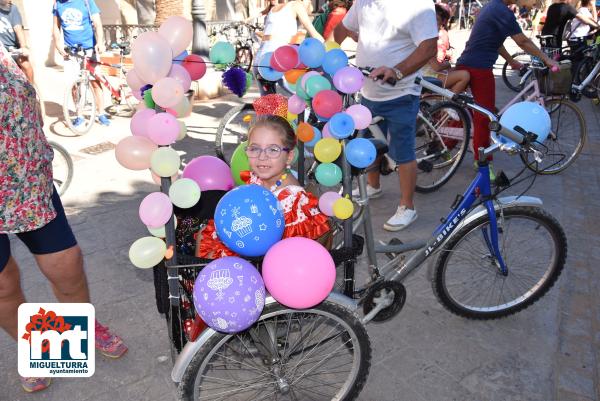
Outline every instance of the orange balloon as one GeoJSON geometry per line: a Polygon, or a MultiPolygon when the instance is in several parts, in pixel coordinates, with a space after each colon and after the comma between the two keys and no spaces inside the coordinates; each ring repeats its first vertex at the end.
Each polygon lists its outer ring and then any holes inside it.
{"type": "Polygon", "coordinates": [[[306,73],[306,70],[300,69],[291,69],[284,73],[285,78],[288,83],[294,84],[297,82],[300,77],[306,73]]]}
{"type": "Polygon", "coordinates": [[[296,133],[299,140],[303,142],[310,142],[314,137],[314,131],[311,125],[307,123],[303,122],[301,122],[298,126],[296,133]]]}

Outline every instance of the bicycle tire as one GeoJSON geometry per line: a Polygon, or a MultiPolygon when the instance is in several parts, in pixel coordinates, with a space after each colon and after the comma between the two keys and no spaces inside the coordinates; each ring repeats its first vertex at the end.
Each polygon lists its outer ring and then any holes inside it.
{"type": "MultiPolygon", "coordinates": [[[[502,79],[506,86],[510,89],[515,92],[520,92],[524,87],[527,82],[520,83],[522,77],[519,71],[512,70],[507,60],[502,66],[502,79]]],[[[528,53],[524,52],[517,52],[510,56],[523,64],[531,64],[531,57],[528,53]],[[522,61],[517,59],[523,57],[522,61]]]]}
{"type": "MultiPolygon", "coordinates": [[[[582,83],[588,76],[592,71],[596,65],[596,61],[591,57],[587,57],[579,63],[575,70],[574,79],[574,84],[578,85],[582,83]]],[[[594,81],[593,79],[589,84],[582,88],[581,93],[586,97],[591,99],[596,98],[597,92],[597,88],[593,85],[594,81]]]]}
{"type": "Polygon", "coordinates": [[[584,116],[579,108],[572,102],[566,99],[555,98],[544,101],[545,107],[548,111],[550,116],[552,129],[551,133],[543,144],[543,146],[536,146],[544,155],[541,165],[533,160],[530,153],[520,153],[520,157],[524,164],[531,170],[540,174],[549,175],[556,174],[564,170],[574,163],[584,146],[587,138],[587,130],[584,116]],[[572,125],[561,124],[569,119],[565,114],[565,109],[569,109],[574,115],[572,125]]]}
{"type": "Polygon", "coordinates": [[[490,222],[487,214],[465,225],[448,242],[441,251],[434,268],[434,275],[432,283],[434,292],[444,307],[454,314],[471,319],[492,319],[505,317],[518,312],[535,303],[553,286],[563,269],[567,252],[567,242],[563,229],[555,218],[541,208],[525,206],[517,206],[504,209],[502,214],[497,212],[500,246],[503,258],[509,271],[507,276],[503,276],[497,269],[494,257],[492,258],[480,232],[490,222]],[[510,291],[513,277],[517,280],[522,276],[533,271],[539,259],[533,255],[534,251],[540,250],[542,245],[532,247],[532,240],[542,238],[540,227],[545,229],[552,243],[549,249],[551,260],[538,281],[532,280],[533,285],[522,285],[522,294],[498,304],[504,291],[510,291]],[[511,233],[526,234],[532,229],[517,224],[512,219],[527,220],[534,223],[532,239],[514,241],[507,247],[508,230],[512,227],[519,230],[511,233]],[[482,252],[456,261],[453,270],[466,269],[471,265],[472,271],[456,275],[456,281],[451,283],[449,275],[449,261],[471,252],[476,253],[476,246],[481,246],[482,252]],[[468,300],[459,300],[457,296],[458,288],[464,284],[470,292],[468,300]],[[458,249],[474,232],[479,238],[465,250],[458,249]],[[511,255],[517,246],[522,247],[524,251],[524,256],[512,257],[506,252],[510,247],[511,255]],[[493,283],[501,285],[497,303],[491,301],[496,295],[492,287],[493,283]],[[476,292],[479,288],[482,294],[482,305],[474,305],[476,292]],[[515,262],[523,263],[523,273],[516,273],[515,262]],[[482,281],[487,278],[492,280],[491,286],[482,281]],[[488,266],[484,265],[486,260],[490,262],[488,266]],[[481,277],[475,278],[476,273],[481,277]],[[484,304],[485,299],[490,301],[484,304]],[[471,279],[470,284],[465,283],[471,279]]]}
{"type": "Polygon", "coordinates": [[[423,115],[424,119],[417,131],[416,145],[417,165],[417,177],[415,190],[420,193],[430,193],[440,188],[455,174],[465,156],[470,137],[470,120],[465,109],[453,102],[439,102],[428,107],[423,115]]]}
{"type": "Polygon", "coordinates": [[[371,349],[368,334],[364,326],[353,313],[326,300],[313,308],[305,310],[294,310],[278,304],[267,305],[258,322],[246,331],[233,335],[215,333],[193,357],[184,374],[178,390],[181,400],[218,399],[236,400],[241,399],[275,399],[279,400],[308,399],[312,399],[353,400],[357,398],[365,383],[370,369],[371,349]],[[333,389],[334,395],[320,393],[334,388],[324,382],[349,365],[349,372],[340,389],[333,389]],[[211,384],[210,367],[219,364],[214,374],[227,375],[226,387],[217,380],[215,389],[208,388],[211,384]],[[216,392],[225,390],[230,395],[220,398],[225,394],[210,396],[211,389],[216,392]],[[243,394],[248,384],[252,385],[252,394],[243,394]],[[265,352],[265,339],[272,351],[274,347],[276,352],[265,352]],[[351,362],[347,364],[339,359],[351,355],[351,362]],[[255,372],[263,372],[253,380],[247,376],[255,372]],[[322,331],[328,323],[335,325],[328,331],[322,331]],[[307,380],[309,389],[299,387],[307,380]],[[276,384],[267,383],[274,375],[276,384]],[[247,362],[243,358],[245,353],[251,359],[247,362]],[[265,397],[259,397],[265,391],[270,392],[265,397]],[[334,367],[328,367],[326,362],[334,363],[334,367]],[[318,380],[312,379],[313,375],[319,375],[318,380]],[[331,345],[336,348],[328,354],[331,345]],[[302,365],[313,364],[311,369],[302,365]],[[238,365],[236,358],[241,360],[242,365],[238,365]],[[241,371],[236,377],[236,368],[241,371]],[[251,349],[256,349],[256,356],[251,349]],[[261,383],[266,378],[267,382],[261,383]]]}
{"type": "Polygon", "coordinates": [[[251,72],[253,65],[253,53],[251,48],[247,46],[241,46],[236,49],[236,62],[247,72],[251,72]]]}
{"type": "Polygon", "coordinates": [[[66,88],[63,104],[63,114],[65,121],[65,123],[71,131],[77,135],[83,135],[89,132],[94,125],[96,114],[96,105],[90,81],[86,79],[81,78],[76,80],[66,88]],[[75,115],[72,116],[69,107],[70,102],[74,100],[72,95],[74,88],[77,93],[84,92],[84,100],[74,102],[75,110],[75,115]],[[83,118],[83,123],[76,126],[73,123],[72,117],[79,117],[83,118]]]}
{"type": "Polygon", "coordinates": [[[74,166],[73,165],[73,161],[68,151],[58,143],[52,141],[48,141],[54,153],[52,164],[53,166],[53,182],[60,196],[64,194],[70,185],[73,177],[74,166]],[[58,158],[65,163],[63,168],[63,163],[57,165],[58,158]]]}
{"type": "Polygon", "coordinates": [[[217,129],[215,139],[215,150],[216,156],[220,158],[229,164],[230,162],[232,153],[239,144],[247,139],[247,133],[250,122],[244,123],[243,116],[250,116],[250,120],[255,119],[256,115],[252,104],[241,104],[230,109],[223,117],[217,129]],[[225,136],[229,136],[229,142],[225,142],[225,136]]]}

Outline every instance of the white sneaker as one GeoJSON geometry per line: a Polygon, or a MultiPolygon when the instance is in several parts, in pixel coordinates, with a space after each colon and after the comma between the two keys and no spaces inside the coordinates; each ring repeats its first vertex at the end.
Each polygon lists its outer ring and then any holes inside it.
{"type": "Polygon", "coordinates": [[[399,231],[404,229],[416,220],[418,216],[415,210],[406,208],[406,206],[399,206],[395,214],[384,224],[383,228],[388,231],[399,231]]]}
{"type": "MultiPolygon", "coordinates": [[[[367,184],[367,194],[368,198],[374,199],[379,197],[382,196],[382,188],[374,188],[367,184]]],[[[360,199],[360,195],[359,188],[357,188],[352,191],[352,197],[356,199],[360,199]]]]}

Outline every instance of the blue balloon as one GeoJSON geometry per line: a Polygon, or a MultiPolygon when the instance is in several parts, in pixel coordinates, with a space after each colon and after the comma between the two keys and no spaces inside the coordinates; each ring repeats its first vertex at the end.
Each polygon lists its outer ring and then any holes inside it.
{"type": "Polygon", "coordinates": [[[189,54],[185,49],[183,52],[182,52],[177,56],[173,59],[173,64],[182,64],[184,60],[189,54]]]}
{"type": "Polygon", "coordinates": [[[214,218],[217,234],[220,240],[233,251],[243,256],[255,257],[264,255],[272,245],[281,240],[284,230],[285,222],[281,206],[275,196],[268,190],[258,185],[252,184],[237,187],[225,194],[218,203],[214,218]]]}
{"type": "MultiPolygon", "coordinates": [[[[546,140],[551,130],[551,120],[547,111],[540,104],[533,102],[520,102],[512,105],[503,113],[500,119],[500,124],[510,129],[514,129],[515,126],[519,126],[527,131],[535,133],[538,137],[535,141],[542,143],[546,140]]],[[[500,136],[500,141],[509,144],[515,144],[511,139],[500,136]]]]}
{"type": "Polygon", "coordinates": [[[372,142],[365,138],[356,138],[351,140],[346,144],[345,151],[345,155],[348,162],[353,166],[359,168],[365,168],[371,165],[375,161],[376,155],[376,149],[372,142]]]}
{"type": "Polygon", "coordinates": [[[353,118],[349,114],[342,112],[333,115],[329,122],[329,130],[331,134],[334,138],[341,139],[347,138],[353,134],[355,129],[355,124],[353,118]]]}
{"type": "Polygon", "coordinates": [[[322,65],[324,58],[325,58],[326,50],[324,46],[321,42],[314,38],[306,38],[300,45],[298,49],[299,58],[302,63],[306,66],[310,68],[316,68],[322,65]]]}
{"type": "Polygon", "coordinates": [[[322,134],[320,130],[314,126],[313,125],[314,136],[312,140],[304,144],[305,147],[314,147],[318,141],[322,138],[322,134]]]}
{"type": "Polygon", "coordinates": [[[331,76],[333,76],[338,70],[347,66],[348,64],[348,58],[344,51],[338,48],[331,50],[327,52],[325,56],[322,64],[323,70],[331,76]]]}
{"type": "Polygon", "coordinates": [[[271,62],[272,52],[266,52],[261,58],[259,62],[258,71],[261,76],[266,80],[271,81],[277,81],[282,78],[284,73],[276,70],[271,67],[271,62]]]}

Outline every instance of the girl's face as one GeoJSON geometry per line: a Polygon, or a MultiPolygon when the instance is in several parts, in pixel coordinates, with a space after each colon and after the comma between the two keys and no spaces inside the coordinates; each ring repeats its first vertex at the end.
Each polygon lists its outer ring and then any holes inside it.
{"type": "Polygon", "coordinates": [[[283,143],[280,133],[271,127],[266,126],[262,126],[254,129],[251,135],[250,140],[247,146],[247,151],[250,167],[254,174],[263,181],[268,181],[277,180],[284,172],[288,164],[291,164],[293,156],[292,150],[285,151],[286,146],[283,143]],[[253,152],[257,155],[248,154],[253,152]],[[278,150],[281,150],[277,156],[278,150]]]}

